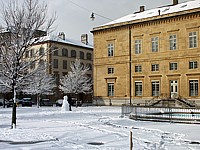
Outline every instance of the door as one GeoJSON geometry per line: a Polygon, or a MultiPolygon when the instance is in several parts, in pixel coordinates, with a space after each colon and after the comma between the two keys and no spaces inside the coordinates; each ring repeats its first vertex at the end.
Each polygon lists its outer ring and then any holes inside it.
{"type": "Polygon", "coordinates": [[[178,96],[178,81],[176,80],[171,80],[170,83],[170,92],[171,98],[177,98],[178,96]]]}

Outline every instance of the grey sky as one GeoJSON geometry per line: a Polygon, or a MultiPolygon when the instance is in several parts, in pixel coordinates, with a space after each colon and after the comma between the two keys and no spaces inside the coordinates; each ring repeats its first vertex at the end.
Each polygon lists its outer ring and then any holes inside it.
{"type": "MultiPolygon", "coordinates": [[[[89,35],[89,41],[91,44],[93,40],[93,36],[90,32],[94,26],[95,27],[109,22],[111,21],[101,17],[100,17],[96,15],[96,19],[93,21],[90,20],[90,16],[92,12],[111,19],[112,20],[114,20],[137,11],[139,11],[139,7],[144,4],[145,8],[145,9],[149,9],[166,5],[172,4],[172,0],[44,0],[46,1],[48,5],[49,11],[51,13],[55,11],[57,15],[57,19],[54,25],[56,29],[53,34],[57,34],[60,32],[64,32],[67,38],[73,39],[76,40],[80,40],[80,35],[85,33],[89,35]]],[[[191,0],[179,0],[179,3],[189,1],[191,0]]],[[[0,0],[2,1],[7,2],[7,0],[0,0]]]]}
{"type": "MultiPolygon", "coordinates": [[[[149,9],[166,5],[172,4],[172,0],[46,0],[48,4],[50,13],[51,12],[56,10],[57,15],[57,19],[55,24],[56,28],[54,34],[56,34],[60,32],[64,32],[67,38],[75,39],[76,40],[80,40],[80,35],[84,33],[88,34],[89,36],[89,42],[92,43],[93,39],[93,35],[89,32],[91,31],[93,27],[101,25],[110,21],[102,17],[100,17],[96,15],[96,19],[93,21],[90,20],[90,14],[93,12],[105,17],[113,20],[119,18],[128,14],[130,14],[139,10],[139,6],[144,5],[145,9],[149,9]],[[79,6],[75,5],[78,4],[79,6]]],[[[179,0],[179,3],[188,1],[190,0],[179,0]]]]}

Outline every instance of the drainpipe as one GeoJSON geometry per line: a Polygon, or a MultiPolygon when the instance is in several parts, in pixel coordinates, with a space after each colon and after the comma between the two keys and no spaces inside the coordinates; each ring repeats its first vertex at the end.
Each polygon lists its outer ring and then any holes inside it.
{"type": "Polygon", "coordinates": [[[130,101],[130,105],[132,105],[132,91],[131,93],[132,89],[132,82],[131,84],[132,78],[132,71],[131,67],[132,69],[131,64],[132,66],[131,62],[132,64],[131,50],[131,28],[129,25],[129,89],[130,101]]]}

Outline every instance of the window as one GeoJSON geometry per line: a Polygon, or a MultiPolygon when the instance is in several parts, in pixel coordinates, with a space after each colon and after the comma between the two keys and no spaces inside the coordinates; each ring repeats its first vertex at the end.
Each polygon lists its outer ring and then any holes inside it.
{"type": "Polygon", "coordinates": [[[64,76],[68,74],[68,72],[62,72],[62,76],[64,76]]]}
{"type": "Polygon", "coordinates": [[[114,56],[114,44],[113,43],[109,43],[108,46],[108,56],[114,56]]]}
{"type": "Polygon", "coordinates": [[[190,61],[189,64],[189,69],[193,69],[198,68],[198,66],[197,61],[190,61]]]}
{"type": "Polygon", "coordinates": [[[152,96],[159,96],[160,91],[159,90],[159,84],[160,86],[159,81],[152,81],[152,96]]]}
{"type": "Polygon", "coordinates": [[[108,74],[113,74],[114,72],[114,68],[110,67],[108,69],[108,74]]]}
{"type": "Polygon", "coordinates": [[[152,64],[152,71],[159,71],[159,64],[152,64]]]}
{"type": "Polygon", "coordinates": [[[68,57],[68,50],[65,48],[63,48],[62,51],[62,56],[64,56],[68,57]]]}
{"type": "Polygon", "coordinates": [[[137,65],[136,67],[135,65],[135,72],[142,72],[142,66],[141,65],[137,65]]]}
{"type": "Polygon", "coordinates": [[[135,82],[135,96],[142,96],[142,82],[135,82]]]}
{"type": "Polygon", "coordinates": [[[193,48],[197,47],[197,32],[190,32],[189,35],[189,48],[193,48]]]}
{"type": "Polygon", "coordinates": [[[34,55],[34,49],[31,49],[30,52],[30,57],[33,57],[34,55]]]}
{"type": "Polygon", "coordinates": [[[42,46],[39,50],[39,54],[40,56],[44,55],[44,48],[42,46]]]}
{"type": "Polygon", "coordinates": [[[58,56],[58,47],[54,47],[53,54],[54,56],[58,56]]]}
{"type": "Polygon", "coordinates": [[[158,52],[158,37],[153,37],[151,38],[152,46],[152,52],[158,52]]]}
{"type": "Polygon", "coordinates": [[[92,65],[88,63],[87,66],[88,68],[89,66],[89,70],[92,70],[92,65]]]}
{"type": "Polygon", "coordinates": [[[53,66],[54,68],[58,68],[58,59],[54,59],[53,62],[53,66]]]}
{"type": "Polygon", "coordinates": [[[141,40],[135,40],[135,54],[140,54],[141,52],[141,40]]]}
{"type": "Polygon", "coordinates": [[[63,60],[63,69],[67,69],[67,60],[63,60]]]}
{"type": "Polygon", "coordinates": [[[170,51],[171,50],[176,50],[177,48],[177,39],[176,34],[173,34],[169,36],[170,51]]]}
{"type": "Polygon", "coordinates": [[[87,60],[91,60],[92,58],[92,57],[91,53],[87,53],[87,60]]]}
{"type": "Polygon", "coordinates": [[[84,59],[84,52],[80,51],[80,59],[84,59]]]}
{"type": "Polygon", "coordinates": [[[76,51],[75,50],[71,50],[71,57],[77,58],[76,57],[76,51]]]}
{"type": "Polygon", "coordinates": [[[59,80],[60,76],[59,77],[59,72],[55,71],[54,74],[55,79],[57,84],[59,84],[59,80]]]}
{"type": "Polygon", "coordinates": [[[177,70],[177,63],[170,63],[170,70],[177,70]]]}
{"type": "Polygon", "coordinates": [[[114,83],[108,83],[108,96],[114,96],[114,83]]]}
{"type": "Polygon", "coordinates": [[[190,80],[189,83],[189,87],[190,85],[189,89],[190,91],[189,90],[190,94],[189,92],[190,96],[198,96],[198,80],[190,80]]]}
{"type": "Polygon", "coordinates": [[[28,58],[29,56],[29,51],[27,50],[25,54],[25,58],[28,58]]]}

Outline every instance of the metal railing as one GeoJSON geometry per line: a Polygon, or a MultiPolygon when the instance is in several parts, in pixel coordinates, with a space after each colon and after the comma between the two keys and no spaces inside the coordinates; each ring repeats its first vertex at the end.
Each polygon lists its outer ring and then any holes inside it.
{"type": "Polygon", "coordinates": [[[200,109],[198,108],[188,108],[170,107],[156,107],[142,106],[138,106],[122,105],[122,111],[121,109],[122,116],[130,116],[128,117],[135,120],[156,121],[177,122],[184,123],[199,123],[200,125],[200,109]]]}

